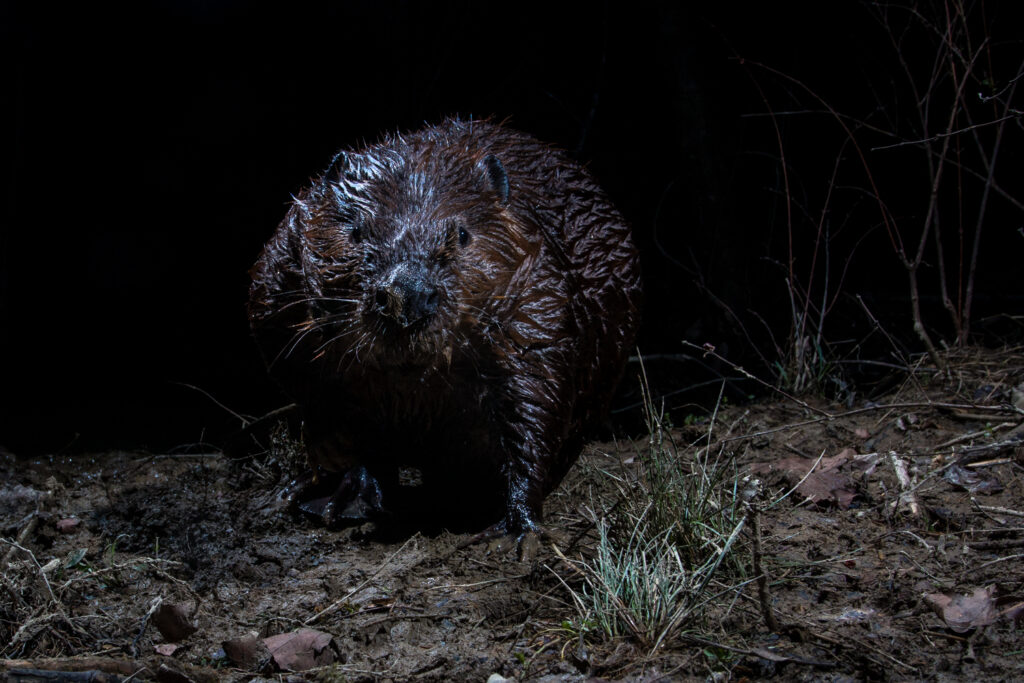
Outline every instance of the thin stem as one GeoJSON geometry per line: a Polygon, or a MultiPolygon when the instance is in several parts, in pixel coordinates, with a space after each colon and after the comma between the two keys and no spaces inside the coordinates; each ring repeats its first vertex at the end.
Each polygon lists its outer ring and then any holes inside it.
{"type": "MultiPolygon", "coordinates": [[[[965,344],[969,335],[973,296],[975,280],[982,229],[995,170],[997,157],[1002,144],[1002,139],[1005,128],[1006,117],[1004,116],[997,129],[990,161],[987,165],[988,175],[984,187],[975,227],[975,232],[968,274],[968,279],[964,305],[963,322],[960,343],[965,344]]],[[[1004,112],[1009,111],[1017,81],[1015,80],[1011,87],[1004,106],[1004,112]]]]}

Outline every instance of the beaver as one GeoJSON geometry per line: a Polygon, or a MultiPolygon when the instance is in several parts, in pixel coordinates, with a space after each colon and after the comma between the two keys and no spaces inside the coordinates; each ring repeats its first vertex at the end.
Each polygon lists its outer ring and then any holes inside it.
{"type": "Polygon", "coordinates": [[[451,519],[518,539],[540,528],[543,498],[559,484],[594,428],[602,425],[636,336],[641,292],[639,260],[628,226],[588,172],[563,153],[528,135],[490,121],[450,119],[410,134],[392,134],[362,149],[338,152],[326,171],[298,194],[253,267],[248,311],[252,329],[271,375],[301,408],[304,441],[312,470],[286,488],[285,497],[331,526],[383,512],[404,468],[418,470],[428,496],[420,513],[449,509],[451,519]]]}

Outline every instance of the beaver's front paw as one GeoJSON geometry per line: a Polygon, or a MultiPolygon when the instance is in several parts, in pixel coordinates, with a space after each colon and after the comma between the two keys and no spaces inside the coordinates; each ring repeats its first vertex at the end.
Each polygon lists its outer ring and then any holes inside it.
{"type": "Polygon", "coordinates": [[[318,518],[329,528],[336,528],[367,520],[383,512],[382,492],[378,481],[361,465],[342,473],[331,472],[319,467],[307,471],[288,484],[280,495],[292,508],[318,518]]]}

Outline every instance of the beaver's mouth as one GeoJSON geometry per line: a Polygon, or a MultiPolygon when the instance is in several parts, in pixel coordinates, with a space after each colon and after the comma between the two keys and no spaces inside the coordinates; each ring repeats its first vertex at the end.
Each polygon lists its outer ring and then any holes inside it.
{"type": "Polygon", "coordinates": [[[432,314],[420,317],[407,323],[403,323],[387,316],[375,314],[374,319],[377,328],[380,332],[379,337],[383,339],[402,344],[413,343],[419,338],[432,334],[431,329],[436,321],[436,316],[432,314]]]}
{"type": "Polygon", "coordinates": [[[367,328],[373,331],[367,341],[364,353],[360,354],[364,360],[387,366],[408,367],[441,366],[451,361],[451,335],[446,333],[442,317],[436,314],[425,316],[404,325],[386,316],[382,316],[370,311],[367,316],[367,328]]]}

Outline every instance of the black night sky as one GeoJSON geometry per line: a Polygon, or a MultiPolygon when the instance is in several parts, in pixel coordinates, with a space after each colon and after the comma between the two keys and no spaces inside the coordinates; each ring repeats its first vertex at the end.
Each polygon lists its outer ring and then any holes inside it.
{"type": "MultiPolygon", "coordinates": [[[[828,182],[843,157],[828,204],[830,313],[826,334],[845,358],[888,358],[893,350],[869,334],[871,327],[855,297],[859,293],[905,352],[922,350],[909,327],[906,280],[871,198],[855,152],[822,102],[845,115],[868,146],[896,142],[876,130],[896,130],[913,140],[916,110],[894,66],[896,53],[869,4],[849,0],[809,3],[505,3],[329,2],[257,4],[233,0],[125,3],[4,3],[0,7],[5,142],[0,267],[0,446],[24,454],[120,447],[167,449],[200,442],[218,446],[239,422],[192,385],[241,413],[260,414],[286,401],[267,379],[244,318],[249,268],[297,189],[326,166],[335,150],[450,115],[492,116],[565,149],[588,165],[632,224],[643,253],[647,294],[641,352],[653,355],[683,355],[682,339],[709,344],[752,368],[763,368],[789,333],[792,317],[786,289],[788,238],[779,145],[770,110],[784,142],[797,233],[793,255],[805,283],[828,182]]],[[[1021,338],[1024,290],[1020,283],[1024,214],[1011,200],[992,193],[980,252],[973,331],[980,342],[995,343],[1021,338]]],[[[924,212],[929,189],[915,146],[868,153],[889,212],[909,226],[924,212]]],[[[992,49],[984,66],[999,88],[1009,83],[1022,64],[1020,24],[1007,15],[1016,2],[988,3],[992,49]]],[[[1022,201],[1020,95],[1005,130],[996,177],[1002,190],[1022,201]]],[[[673,360],[656,370],[666,392],[705,380],[709,369],[673,360]]],[[[934,286],[934,263],[925,263],[925,306],[936,340],[953,339],[934,286]]],[[[922,32],[908,31],[901,53],[912,68],[929,65],[935,51],[922,32]]],[[[948,195],[963,189],[968,244],[977,210],[977,182],[965,171],[948,195]]],[[[974,139],[956,136],[965,165],[974,139]]],[[[946,240],[947,257],[955,263],[958,231],[946,240]]]]}

